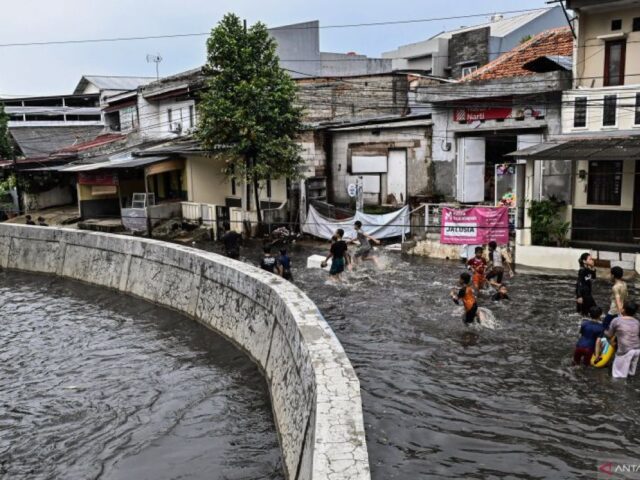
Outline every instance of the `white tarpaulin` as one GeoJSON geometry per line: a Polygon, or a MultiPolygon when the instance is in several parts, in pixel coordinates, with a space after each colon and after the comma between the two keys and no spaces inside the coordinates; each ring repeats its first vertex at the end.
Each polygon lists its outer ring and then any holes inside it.
{"type": "Polygon", "coordinates": [[[313,235],[320,238],[330,239],[338,228],[342,228],[345,232],[345,238],[350,239],[355,239],[356,235],[353,227],[355,220],[360,220],[363,226],[363,230],[377,239],[398,237],[409,233],[409,207],[406,206],[399,210],[383,215],[365,214],[357,211],[355,216],[350,218],[339,220],[326,217],[317,212],[313,206],[309,206],[309,209],[306,221],[302,227],[303,232],[313,235]]]}

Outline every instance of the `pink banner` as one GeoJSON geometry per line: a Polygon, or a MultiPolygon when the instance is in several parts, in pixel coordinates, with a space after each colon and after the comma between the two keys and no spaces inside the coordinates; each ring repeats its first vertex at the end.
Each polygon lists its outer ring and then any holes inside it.
{"type": "Polygon", "coordinates": [[[504,207],[493,208],[485,207],[477,207],[465,209],[452,209],[444,207],[442,211],[441,232],[441,244],[474,245],[480,245],[495,241],[500,245],[508,244],[509,239],[508,208],[504,207]]]}

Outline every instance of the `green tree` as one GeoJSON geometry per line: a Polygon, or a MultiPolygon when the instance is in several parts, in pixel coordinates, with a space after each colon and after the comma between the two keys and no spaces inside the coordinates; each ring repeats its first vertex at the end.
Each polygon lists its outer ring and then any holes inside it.
{"type": "Polygon", "coordinates": [[[6,114],[3,103],[0,103],[0,158],[11,159],[13,158],[13,149],[8,127],[9,116],[6,114]]]}
{"type": "Polygon", "coordinates": [[[268,179],[295,178],[298,174],[298,166],[302,163],[296,138],[301,130],[302,109],[296,104],[296,85],[290,77],[279,65],[275,42],[264,24],[257,23],[247,30],[237,15],[227,14],[212,31],[207,43],[207,63],[204,70],[206,84],[199,103],[199,122],[196,134],[204,149],[215,154],[222,146],[226,161],[225,174],[229,177],[248,180],[253,183],[258,222],[262,222],[259,195],[260,182],[268,179]]]}

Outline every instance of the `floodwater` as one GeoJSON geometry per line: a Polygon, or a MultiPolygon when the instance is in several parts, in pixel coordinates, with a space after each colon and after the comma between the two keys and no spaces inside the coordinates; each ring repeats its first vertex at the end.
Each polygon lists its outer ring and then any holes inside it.
{"type": "MultiPolygon", "coordinates": [[[[493,303],[487,293],[479,298],[480,307],[488,308],[495,319],[486,326],[467,328],[461,320],[461,311],[448,296],[462,268],[460,263],[420,259],[387,252],[384,256],[385,269],[378,271],[371,265],[349,274],[344,285],[330,285],[326,271],[304,269],[308,254],[325,254],[328,247],[292,247],[295,282],[314,300],[342,343],[360,379],[372,479],[470,478],[569,479],[596,477],[598,465],[614,459],[640,460],[640,379],[613,382],[607,370],[572,368],[570,358],[576,341],[580,318],[575,312],[573,275],[518,274],[510,283],[511,302],[493,303]]],[[[595,286],[595,297],[603,307],[608,304],[609,286],[604,280],[595,286]]],[[[637,285],[631,285],[632,296],[638,294],[637,285]]],[[[256,252],[246,254],[255,263],[256,252]]]]}
{"type": "Polygon", "coordinates": [[[0,479],[139,479],[283,479],[282,466],[266,383],[251,360],[226,341],[200,325],[176,313],[114,292],[60,279],[12,272],[0,272],[0,461],[0,479]]]}

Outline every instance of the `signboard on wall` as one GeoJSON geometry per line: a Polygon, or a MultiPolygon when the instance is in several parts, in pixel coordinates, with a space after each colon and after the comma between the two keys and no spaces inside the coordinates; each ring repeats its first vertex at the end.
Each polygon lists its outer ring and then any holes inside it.
{"type": "Polygon", "coordinates": [[[546,116],[546,108],[543,106],[515,106],[513,107],[490,107],[468,108],[458,108],[454,109],[454,121],[459,122],[471,122],[489,120],[524,119],[527,118],[538,118],[546,116]]]}
{"type": "Polygon", "coordinates": [[[81,185],[90,185],[113,186],[117,186],[119,183],[117,174],[100,174],[78,173],[78,183],[81,185]]]}
{"type": "Polygon", "coordinates": [[[480,245],[495,241],[499,244],[507,244],[509,240],[508,208],[504,207],[499,208],[477,207],[465,209],[452,209],[444,207],[442,211],[441,226],[441,244],[472,245],[480,245]]]}
{"type": "Polygon", "coordinates": [[[387,156],[357,156],[353,155],[351,159],[351,171],[353,174],[368,173],[387,173],[387,156]]]}

